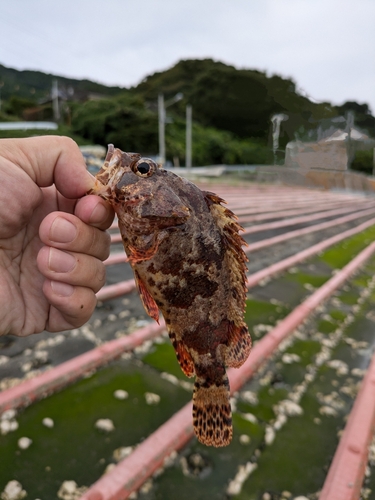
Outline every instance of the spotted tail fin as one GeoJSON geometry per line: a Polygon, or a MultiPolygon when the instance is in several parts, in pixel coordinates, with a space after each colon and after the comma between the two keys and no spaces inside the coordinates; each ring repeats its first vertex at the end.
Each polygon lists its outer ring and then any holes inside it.
{"type": "Polygon", "coordinates": [[[230,400],[229,384],[227,375],[224,373],[221,384],[215,383],[211,385],[206,380],[201,377],[197,377],[194,387],[193,404],[193,421],[195,434],[200,442],[208,446],[220,447],[228,445],[231,441],[232,437],[232,424],[230,400]]]}

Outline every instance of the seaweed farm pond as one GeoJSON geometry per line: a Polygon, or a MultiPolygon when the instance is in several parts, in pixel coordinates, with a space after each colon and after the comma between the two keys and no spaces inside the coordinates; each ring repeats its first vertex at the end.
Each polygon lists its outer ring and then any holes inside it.
{"type": "MultiPolygon", "coordinates": [[[[155,327],[143,310],[114,228],[111,256],[108,261],[107,283],[92,319],[79,329],[52,335],[45,332],[28,338],[0,337],[0,496],[1,500],[34,499],[95,500],[133,498],[148,500],[234,499],[253,500],[306,500],[350,498],[375,499],[375,445],[371,440],[375,414],[371,418],[363,463],[359,470],[357,487],[351,486],[355,496],[324,495],[333,462],[372,360],[375,342],[375,198],[358,194],[325,192],[278,186],[225,186],[219,184],[208,188],[225,198],[244,226],[249,260],[248,296],[245,317],[253,338],[253,353],[242,368],[230,371],[234,436],[231,444],[223,448],[206,447],[193,438],[191,416],[192,380],[185,377],[178,364],[173,348],[163,327],[155,327]],[[86,356],[105,351],[105,361],[89,364],[86,356]],[[73,367],[68,378],[54,377],[54,370],[73,367]],[[144,335],[133,344],[124,344],[139,335],[144,335]]],[[[367,402],[368,412],[372,414],[371,404],[367,402]]]]}

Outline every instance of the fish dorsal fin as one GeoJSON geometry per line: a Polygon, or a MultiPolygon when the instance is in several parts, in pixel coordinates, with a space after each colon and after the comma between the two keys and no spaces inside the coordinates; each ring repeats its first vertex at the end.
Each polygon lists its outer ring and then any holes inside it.
{"type": "MultiPolygon", "coordinates": [[[[247,246],[245,240],[240,236],[239,232],[244,230],[241,225],[237,222],[238,218],[232,211],[221,205],[226,202],[214,193],[204,191],[203,194],[212,216],[223,237],[229,268],[231,271],[231,284],[235,291],[237,296],[237,302],[242,305],[245,301],[247,292],[246,283],[246,273],[247,269],[246,264],[248,260],[246,255],[241,246],[247,246]]],[[[243,309],[241,312],[241,319],[243,316],[243,309]]]]}
{"type": "Polygon", "coordinates": [[[229,323],[228,340],[228,344],[221,347],[226,366],[230,366],[237,367],[241,366],[248,356],[251,348],[251,338],[246,324],[243,319],[247,293],[246,280],[246,273],[247,269],[246,264],[248,260],[242,246],[247,244],[240,235],[239,232],[244,229],[238,224],[236,215],[233,212],[222,205],[225,201],[214,193],[208,192],[203,192],[205,199],[213,218],[223,237],[225,249],[225,257],[229,271],[230,286],[232,291],[229,298],[229,302],[227,306],[229,323]]]}

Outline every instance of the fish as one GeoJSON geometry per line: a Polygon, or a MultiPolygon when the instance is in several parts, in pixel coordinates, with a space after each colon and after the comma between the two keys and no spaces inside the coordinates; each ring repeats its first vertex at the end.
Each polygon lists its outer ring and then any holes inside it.
{"type": "Polygon", "coordinates": [[[161,311],[181,369],[187,377],[195,377],[193,396],[193,427],[198,440],[205,445],[219,447],[228,445],[233,437],[229,381],[226,371],[227,367],[240,367],[250,355],[252,340],[244,318],[247,289],[246,285],[247,257],[242,247],[247,244],[240,235],[241,228],[233,212],[224,206],[226,202],[215,193],[203,191],[190,181],[162,168],[152,160],[137,153],[126,153],[110,144],[103,166],[96,176],[96,184],[91,192],[100,196],[112,205],[116,214],[127,258],[132,268],[141,300],[148,315],[158,322],[161,311]]]}

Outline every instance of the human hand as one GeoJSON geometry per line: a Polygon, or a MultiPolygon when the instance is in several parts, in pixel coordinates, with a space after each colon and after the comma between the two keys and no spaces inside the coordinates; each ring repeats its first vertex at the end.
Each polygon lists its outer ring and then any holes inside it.
{"type": "Polygon", "coordinates": [[[110,237],[105,231],[111,225],[114,214],[110,206],[98,196],[83,196],[94,186],[94,178],[87,172],[84,160],[75,142],[66,137],[46,136],[26,139],[0,139],[0,335],[9,334],[24,336],[46,330],[53,332],[79,327],[89,319],[96,305],[95,294],[105,283],[105,268],[103,262],[109,255],[110,237]]]}

